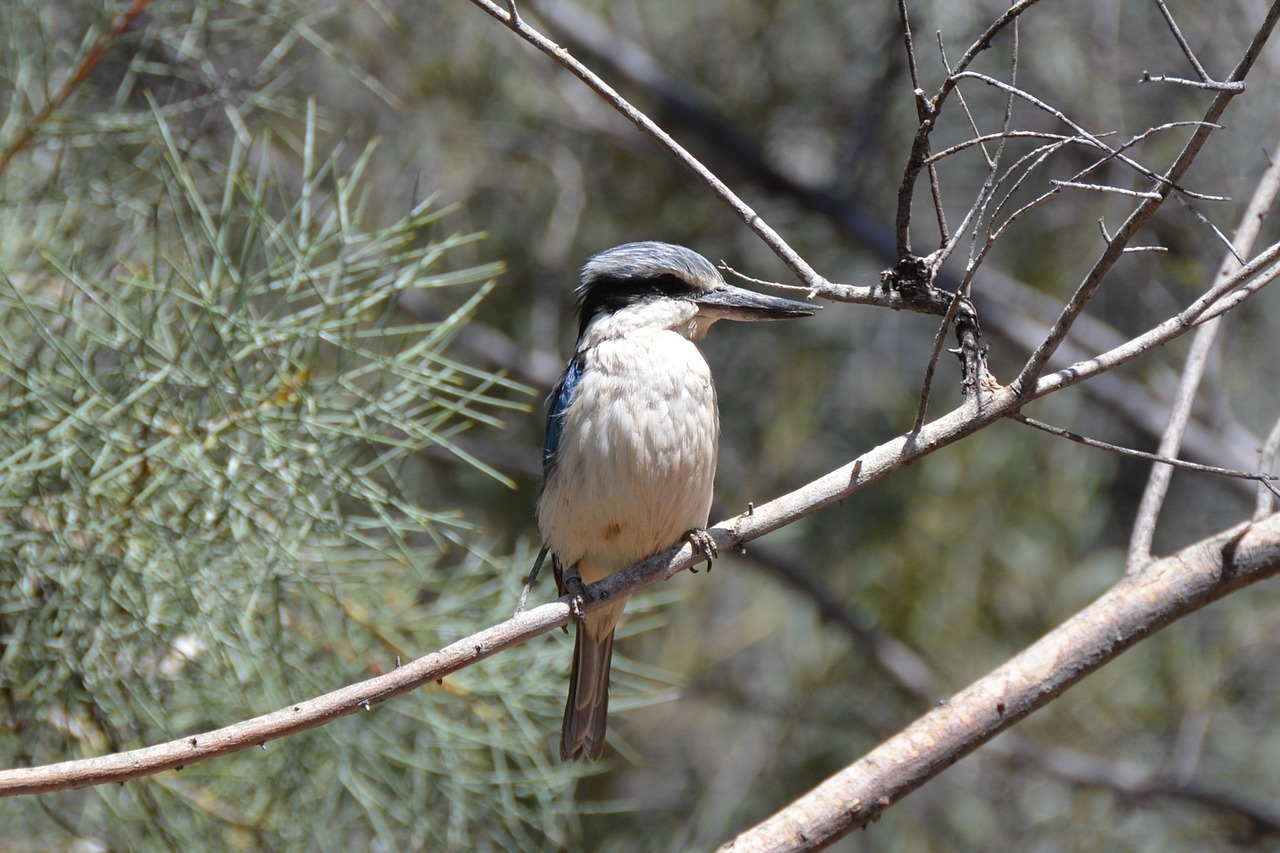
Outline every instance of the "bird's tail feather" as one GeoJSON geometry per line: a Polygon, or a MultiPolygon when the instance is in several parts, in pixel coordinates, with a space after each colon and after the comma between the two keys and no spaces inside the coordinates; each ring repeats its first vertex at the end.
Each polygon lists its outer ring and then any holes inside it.
{"type": "Polygon", "coordinates": [[[601,638],[584,623],[577,627],[573,663],[562,731],[561,759],[567,761],[583,756],[591,760],[599,760],[604,752],[607,718],[610,670],[614,636],[612,627],[601,638]]]}

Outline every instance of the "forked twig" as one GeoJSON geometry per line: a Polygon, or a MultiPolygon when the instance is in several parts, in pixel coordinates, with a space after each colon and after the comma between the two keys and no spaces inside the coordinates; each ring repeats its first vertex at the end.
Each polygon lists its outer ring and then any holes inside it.
{"type": "Polygon", "coordinates": [[[1222,82],[1213,80],[1195,55],[1189,43],[1184,36],[1164,0],[1154,0],[1175,40],[1196,73],[1198,80],[1191,80],[1161,75],[1152,75],[1145,71],[1141,78],[1142,82],[1169,82],[1196,88],[1238,92],[1244,91],[1244,81],[1222,82]]]}
{"type": "MultiPolygon", "coordinates": [[[[1124,254],[1123,249],[1156,213],[1167,195],[1179,183],[1199,154],[1220,117],[1237,93],[1233,91],[1219,91],[1196,129],[1156,188],[1160,195],[1159,199],[1144,199],[1130,214],[1062,310],[1049,333],[1028,359],[1013,385],[1019,393],[1028,393],[1032,387],[1038,386],[1041,375],[1053,354],[1113,267],[1124,254]]],[[[1231,82],[1243,82],[1268,40],[1280,16],[1280,0],[1273,2],[1244,55],[1230,76],[1231,82]]]]}
{"type": "MultiPolygon", "coordinates": [[[[927,97],[920,85],[917,77],[912,77],[917,106],[921,118],[898,192],[895,226],[897,242],[897,260],[901,262],[912,255],[910,232],[911,210],[915,184],[921,171],[929,167],[929,153],[931,135],[936,126],[936,118],[947,99],[959,84],[958,75],[964,72],[978,55],[989,47],[999,33],[1039,0],[1016,0],[970,46],[932,97],[927,97]]],[[[906,25],[905,0],[899,0],[899,14],[906,25]]]]}

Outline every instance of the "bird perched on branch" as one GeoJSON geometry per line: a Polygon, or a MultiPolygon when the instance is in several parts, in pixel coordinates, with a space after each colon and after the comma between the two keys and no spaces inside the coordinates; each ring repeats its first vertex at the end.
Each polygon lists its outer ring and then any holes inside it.
{"type": "MultiPolygon", "coordinates": [[[[705,530],[711,503],[719,433],[717,401],[709,366],[695,344],[717,320],[761,321],[812,315],[817,307],[730,286],[708,260],[685,247],[657,242],[638,242],[618,246],[591,257],[584,266],[578,288],[579,328],[574,354],[551,395],[544,450],[544,480],[536,511],[545,549],[551,551],[561,594],[573,591],[580,605],[584,587],[689,538],[710,560],[715,545],[705,530]]],[[[615,627],[627,601],[623,598],[591,610],[579,620],[561,743],[561,759],[601,758],[605,742],[610,667],[615,627]]]]}

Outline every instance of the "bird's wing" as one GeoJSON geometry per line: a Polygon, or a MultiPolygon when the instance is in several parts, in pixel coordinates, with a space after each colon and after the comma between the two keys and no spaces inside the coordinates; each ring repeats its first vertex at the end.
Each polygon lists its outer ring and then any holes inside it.
{"type": "Polygon", "coordinates": [[[550,394],[548,415],[544,446],[544,474],[550,469],[554,462],[561,440],[567,410],[574,391],[582,376],[584,353],[576,353],[567,366],[559,381],[550,394]]]}

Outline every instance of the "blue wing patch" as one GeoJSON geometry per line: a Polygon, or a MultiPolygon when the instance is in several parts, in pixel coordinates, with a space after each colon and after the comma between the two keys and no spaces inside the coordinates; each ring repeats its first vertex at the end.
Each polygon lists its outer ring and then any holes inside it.
{"type": "Polygon", "coordinates": [[[544,447],[544,472],[551,467],[560,444],[567,411],[574,391],[582,376],[584,359],[582,353],[577,353],[569,363],[563,375],[551,393],[544,447]]]}

